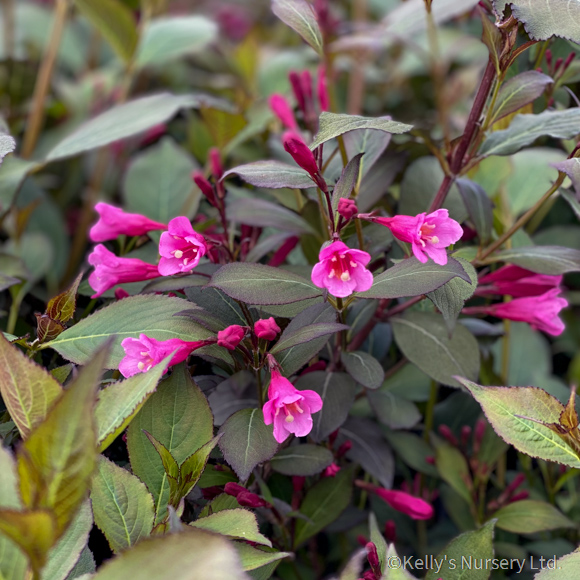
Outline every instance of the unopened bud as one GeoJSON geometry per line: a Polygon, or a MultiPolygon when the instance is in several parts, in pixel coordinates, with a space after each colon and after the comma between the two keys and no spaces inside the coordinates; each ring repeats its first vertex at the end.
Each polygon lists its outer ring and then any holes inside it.
{"type": "Polygon", "coordinates": [[[295,71],[291,71],[289,74],[289,80],[298,106],[303,113],[306,111],[306,106],[305,97],[302,86],[301,82],[301,78],[299,74],[295,71]]]}
{"type": "Polygon", "coordinates": [[[239,493],[236,499],[241,506],[253,508],[266,507],[271,508],[271,504],[256,494],[247,491],[239,493]]]}
{"type": "Polygon", "coordinates": [[[341,198],[338,203],[337,212],[347,221],[348,221],[358,214],[358,209],[354,200],[349,199],[345,198],[341,198]]]}
{"type": "Polygon", "coordinates": [[[372,570],[377,578],[381,578],[381,569],[377,550],[376,545],[372,542],[368,542],[365,547],[367,552],[367,558],[372,570]]]}
{"type": "Polygon", "coordinates": [[[240,493],[247,492],[247,489],[239,484],[234,482],[227,482],[224,488],[225,493],[232,496],[237,498],[237,497],[240,493]]]}
{"type": "Polygon", "coordinates": [[[394,521],[395,520],[388,520],[385,524],[385,528],[384,533],[386,540],[390,543],[394,543],[396,540],[396,525],[394,521]]]}
{"type": "Polygon", "coordinates": [[[224,172],[221,160],[221,156],[219,150],[216,148],[211,148],[209,152],[209,158],[211,170],[213,175],[216,180],[220,180],[224,172]]]}
{"type": "Polygon", "coordinates": [[[487,426],[487,422],[483,419],[479,419],[476,424],[475,428],[474,437],[474,453],[476,454],[479,452],[485,433],[487,426]]]}
{"type": "Polygon", "coordinates": [[[193,180],[199,188],[204,196],[208,199],[209,203],[215,207],[216,205],[216,201],[214,189],[210,183],[200,171],[194,171],[191,176],[193,180]]]}
{"type": "Polygon", "coordinates": [[[352,443],[349,439],[341,445],[337,451],[336,455],[337,459],[345,455],[352,447],[352,443]]]}
{"type": "Polygon", "coordinates": [[[548,66],[548,68],[550,68],[552,64],[552,51],[549,49],[547,49],[545,54],[546,60],[546,62],[548,66]]]}
{"type": "Polygon", "coordinates": [[[121,300],[130,296],[128,292],[125,289],[121,288],[117,288],[114,293],[115,295],[116,300],[121,300]]]}
{"type": "Polygon", "coordinates": [[[457,439],[451,430],[448,426],[443,424],[439,426],[438,430],[441,436],[445,438],[452,446],[456,446],[458,445],[458,441],[457,439]]]}
{"type": "Polygon", "coordinates": [[[471,437],[472,429],[469,425],[464,425],[461,429],[461,445],[463,449],[466,449],[470,438],[471,437]]]}
{"type": "Polygon", "coordinates": [[[524,490],[516,494],[510,498],[509,503],[514,503],[514,502],[523,500],[528,499],[529,495],[529,491],[525,490],[524,490]]]}
{"type": "Polygon", "coordinates": [[[269,106],[273,113],[278,117],[285,127],[293,131],[299,131],[298,126],[293,113],[292,109],[284,96],[278,94],[274,94],[269,99],[269,106]]]}
{"type": "Polygon", "coordinates": [[[318,71],[317,89],[319,105],[322,112],[328,111],[330,108],[330,101],[327,86],[326,75],[326,71],[325,67],[320,67],[318,71]]]}
{"type": "Polygon", "coordinates": [[[293,476],[292,479],[293,490],[296,494],[297,493],[301,492],[304,486],[306,479],[304,476],[293,476]]]}
{"type": "Polygon", "coordinates": [[[553,73],[556,74],[562,65],[564,61],[563,60],[561,57],[556,60],[553,73]]]}
{"type": "Polygon", "coordinates": [[[301,137],[296,133],[288,130],[283,137],[283,142],[284,148],[292,157],[297,164],[310,174],[313,179],[318,180],[320,178],[320,172],[316,161],[312,152],[301,137]]]}

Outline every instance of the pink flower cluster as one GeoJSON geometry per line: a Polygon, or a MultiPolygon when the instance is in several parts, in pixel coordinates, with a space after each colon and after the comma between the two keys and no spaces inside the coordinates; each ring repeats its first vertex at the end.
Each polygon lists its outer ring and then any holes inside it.
{"type": "Polygon", "coordinates": [[[88,261],[95,269],[89,277],[89,282],[95,293],[91,298],[96,298],[117,284],[144,281],[161,276],[167,276],[190,271],[198,265],[200,260],[208,250],[208,246],[203,236],[194,231],[189,219],[182,216],[174,218],[167,225],[151,220],[144,215],[128,213],[117,207],[103,203],[98,203],[95,208],[99,216],[99,221],[90,229],[90,240],[98,242],[116,239],[119,235],[136,236],[143,235],[155,230],[167,230],[162,233],[159,246],[160,260],[158,265],[149,264],[139,259],[118,257],[99,243],[89,256],[88,261]]]}

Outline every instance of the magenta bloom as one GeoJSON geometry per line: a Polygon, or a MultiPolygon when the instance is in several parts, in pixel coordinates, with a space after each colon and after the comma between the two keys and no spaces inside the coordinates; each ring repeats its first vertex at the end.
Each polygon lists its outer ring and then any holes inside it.
{"type": "Polygon", "coordinates": [[[563,321],[558,316],[559,312],[564,308],[568,306],[568,302],[563,298],[559,296],[560,289],[554,288],[539,296],[535,296],[516,298],[508,302],[498,303],[485,308],[487,313],[497,317],[517,321],[526,322],[535,329],[543,331],[550,335],[557,336],[561,334],[565,328],[563,321]]]}
{"type": "Polygon", "coordinates": [[[167,276],[183,272],[189,272],[198,265],[200,258],[204,256],[208,248],[203,236],[195,232],[188,218],[182,216],[171,219],[168,225],[168,231],[163,233],[160,240],[159,251],[161,257],[158,268],[160,275],[167,276]]]}
{"type": "Polygon", "coordinates": [[[276,338],[281,329],[276,323],[273,317],[266,319],[261,319],[256,322],[254,326],[254,332],[258,338],[263,338],[270,341],[276,338]]]}
{"type": "Polygon", "coordinates": [[[238,325],[232,325],[217,333],[217,344],[229,350],[234,350],[245,336],[246,330],[242,327],[238,325]]]}
{"type": "Polygon", "coordinates": [[[313,154],[300,135],[292,131],[287,131],[283,136],[283,144],[284,148],[293,158],[298,165],[310,174],[313,179],[317,180],[321,179],[319,168],[313,154]]]}
{"type": "Polygon", "coordinates": [[[94,242],[100,242],[115,239],[120,235],[136,236],[146,234],[150,231],[157,230],[164,230],[167,228],[166,224],[154,221],[142,215],[138,214],[128,213],[121,209],[103,202],[98,202],[95,207],[95,211],[99,214],[99,219],[96,224],[92,227],[89,233],[90,240],[94,242]]]}
{"type": "Polygon", "coordinates": [[[340,198],[337,210],[339,215],[343,217],[347,221],[351,219],[358,214],[358,209],[355,203],[355,201],[347,198],[340,198]]]}
{"type": "Polygon", "coordinates": [[[351,249],[340,241],[336,241],[320,250],[319,261],[314,267],[311,276],[312,282],[318,287],[327,289],[331,295],[338,297],[346,297],[356,291],[361,292],[369,290],[373,283],[373,277],[371,272],[364,267],[369,263],[371,257],[368,253],[360,250],[351,249]]]}
{"type": "Polygon", "coordinates": [[[299,437],[307,435],[312,429],[313,423],[311,414],[320,411],[323,403],[321,397],[315,392],[311,390],[298,390],[275,369],[271,369],[271,380],[268,391],[268,400],[263,408],[264,421],[266,425],[274,424],[274,437],[278,443],[282,443],[291,433],[299,437]]]}
{"type": "Polygon", "coordinates": [[[334,477],[339,472],[341,468],[334,462],[324,469],[323,473],[324,477],[334,477]]]}
{"type": "Polygon", "coordinates": [[[445,265],[447,261],[447,253],[445,248],[459,240],[464,233],[459,223],[449,217],[448,210],[440,209],[430,214],[422,213],[415,216],[398,215],[391,218],[374,217],[369,214],[359,214],[360,218],[375,222],[388,227],[397,239],[412,244],[412,250],[418,260],[425,264],[430,257],[438,265],[445,265]]]}
{"type": "Polygon", "coordinates": [[[506,265],[491,273],[479,278],[479,286],[476,292],[480,295],[497,294],[503,294],[516,297],[537,296],[542,294],[554,288],[558,288],[562,282],[563,276],[544,275],[535,273],[514,265],[506,265]]]}
{"type": "Polygon", "coordinates": [[[321,111],[329,111],[330,107],[330,101],[327,87],[326,76],[326,71],[325,67],[320,67],[318,71],[317,88],[318,98],[321,111]]]}
{"type": "Polygon", "coordinates": [[[90,297],[97,298],[109,289],[120,283],[134,282],[143,281],[159,277],[159,273],[156,265],[149,264],[139,259],[133,258],[124,258],[118,257],[101,244],[98,244],[88,258],[89,263],[96,268],[89,277],[89,284],[95,290],[95,294],[90,297]]]}
{"type": "Polygon", "coordinates": [[[126,354],[119,364],[119,370],[123,376],[127,378],[141,372],[147,372],[154,366],[161,362],[174,351],[176,351],[169,364],[170,367],[186,360],[193,351],[201,347],[216,342],[213,339],[201,341],[190,342],[175,338],[163,341],[159,341],[149,337],[141,333],[139,339],[131,338],[125,338],[121,344],[126,354]]]}
{"type": "Polygon", "coordinates": [[[393,490],[389,490],[360,480],[356,480],[355,484],[359,487],[377,495],[393,508],[407,515],[416,520],[423,520],[430,519],[434,513],[433,507],[427,502],[420,498],[401,491],[393,490]]]}
{"type": "Polygon", "coordinates": [[[299,129],[292,109],[284,96],[277,94],[273,94],[269,99],[269,106],[273,113],[280,119],[284,126],[291,130],[298,131],[299,129]]]}

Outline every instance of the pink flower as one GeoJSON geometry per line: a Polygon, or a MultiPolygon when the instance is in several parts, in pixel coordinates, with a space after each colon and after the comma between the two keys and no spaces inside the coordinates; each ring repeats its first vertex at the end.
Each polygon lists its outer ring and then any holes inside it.
{"type": "Polygon", "coordinates": [[[188,218],[180,216],[171,220],[168,225],[168,231],[163,233],[160,240],[159,251],[161,258],[159,264],[159,274],[166,276],[190,271],[198,265],[200,258],[204,256],[208,248],[203,236],[195,232],[188,218]]]}
{"type": "Polygon", "coordinates": [[[411,495],[402,491],[393,490],[389,490],[361,480],[356,480],[354,485],[377,495],[394,509],[408,515],[413,519],[420,520],[425,519],[430,519],[434,513],[433,507],[429,503],[422,499],[411,495]]]}
{"type": "Polygon", "coordinates": [[[298,165],[310,174],[310,175],[317,183],[323,179],[320,174],[319,168],[313,154],[300,135],[291,131],[287,131],[283,136],[283,144],[284,148],[293,158],[298,165]]]}
{"type": "Polygon", "coordinates": [[[146,234],[150,231],[155,230],[165,230],[167,226],[165,224],[151,220],[145,216],[138,214],[128,213],[121,209],[103,202],[96,203],[95,210],[99,215],[99,219],[95,225],[93,225],[89,233],[90,241],[99,242],[115,239],[120,235],[136,236],[146,234]]]}
{"type": "Polygon", "coordinates": [[[339,472],[341,468],[335,463],[334,462],[326,468],[323,472],[324,477],[333,477],[339,472]]]}
{"type": "Polygon", "coordinates": [[[273,94],[269,99],[269,104],[270,108],[283,124],[287,128],[295,131],[299,130],[293,111],[285,97],[279,94],[273,94]]]}
{"type": "Polygon", "coordinates": [[[217,333],[217,344],[229,350],[234,350],[245,336],[246,330],[242,327],[238,325],[232,325],[217,333]]]}
{"type": "Polygon", "coordinates": [[[514,265],[506,265],[491,273],[479,278],[479,286],[476,293],[480,295],[497,294],[503,294],[516,297],[537,296],[542,294],[554,288],[558,288],[562,282],[563,276],[555,276],[538,274],[514,265]]]}
{"type": "Polygon", "coordinates": [[[338,297],[346,297],[356,291],[361,292],[368,290],[372,286],[373,280],[372,273],[365,268],[371,258],[368,253],[360,250],[351,249],[340,241],[336,241],[320,250],[319,261],[314,267],[311,276],[312,282],[318,287],[327,289],[331,295],[338,297]]]}
{"type": "Polygon", "coordinates": [[[443,265],[447,264],[447,253],[445,248],[459,240],[464,233],[459,223],[449,217],[448,210],[440,209],[430,214],[422,213],[415,216],[398,215],[391,218],[374,217],[369,214],[359,214],[359,218],[366,219],[388,227],[396,238],[402,241],[411,243],[413,252],[419,261],[426,263],[429,256],[436,264],[443,265]]]}
{"type": "Polygon", "coordinates": [[[263,338],[270,341],[274,339],[278,334],[281,330],[279,326],[276,323],[273,317],[266,319],[261,319],[256,322],[254,326],[254,332],[258,338],[263,338]]]}
{"type": "Polygon", "coordinates": [[[485,308],[487,313],[500,318],[529,323],[532,328],[543,331],[550,335],[557,336],[561,334],[565,328],[563,321],[558,316],[559,312],[564,308],[568,306],[568,302],[563,298],[559,297],[560,289],[554,288],[539,296],[535,296],[516,298],[508,302],[498,303],[485,308]]]}
{"type": "Polygon", "coordinates": [[[122,258],[118,257],[101,244],[98,244],[88,258],[89,263],[96,268],[89,277],[89,284],[95,290],[95,294],[90,297],[97,298],[109,289],[120,283],[134,282],[143,281],[159,277],[159,273],[156,265],[149,264],[139,259],[133,258],[122,258]]]}
{"type": "Polygon", "coordinates": [[[200,341],[190,342],[175,338],[163,341],[159,341],[149,337],[141,333],[139,339],[129,337],[124,339],[121,344],[126,354],[119,364],[119,370],[123,376],[127,378],[141,372],[147,372],[154,366],[161,362],[174,351],[176,351],[169,364],[170,367],[186,360],[193,351],[203,346],[214,343],[214,339],[200,341]]]}
{"type": "Polygon", "coordinates": [[[326,72],[325,67],[320,67],[318,71],[318,77],[317,86],[318,98],[320,106],[320,109],[322,112],[329,111],[330,107],[330,103],[326,79],[326,72]]]}
{"type": "Polygon", "coordinates": [[[313,423],[311,415],[322,408],[322,399],[317,393],[311,390],[298,390],[275,369],[271,369],[271,380],[268,391],[268,400],[263,408],[264,421],[266,425],[274,424],[273,434],[277,442],[281,443],[291,434],[301,437],[307,435],[312,429],[313,423]]]}
{"type": "Polygon", "coordinates": [[[337,210],[340,216],[341,216],[347,221],[351,219],[358,214],[358,209],[355,203],[355,201],[347,198],[340,198],[337,210]]]}

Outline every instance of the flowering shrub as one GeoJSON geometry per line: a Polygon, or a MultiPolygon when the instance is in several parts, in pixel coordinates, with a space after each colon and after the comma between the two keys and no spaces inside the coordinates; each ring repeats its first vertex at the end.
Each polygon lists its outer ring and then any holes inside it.
{"type": "Polygon", "coordinates": [[[580,5],[562,0],[394,0],[386,2],[309,0],[197,3],[150,0],[4,0],[2,18],[4,57],[0,183],[0,580],[232,579],[339,580],[573,579],[578,576],[580,434],[576,398],[580,367],[577,311],[580,262],[579,77],[580,5]]]}

